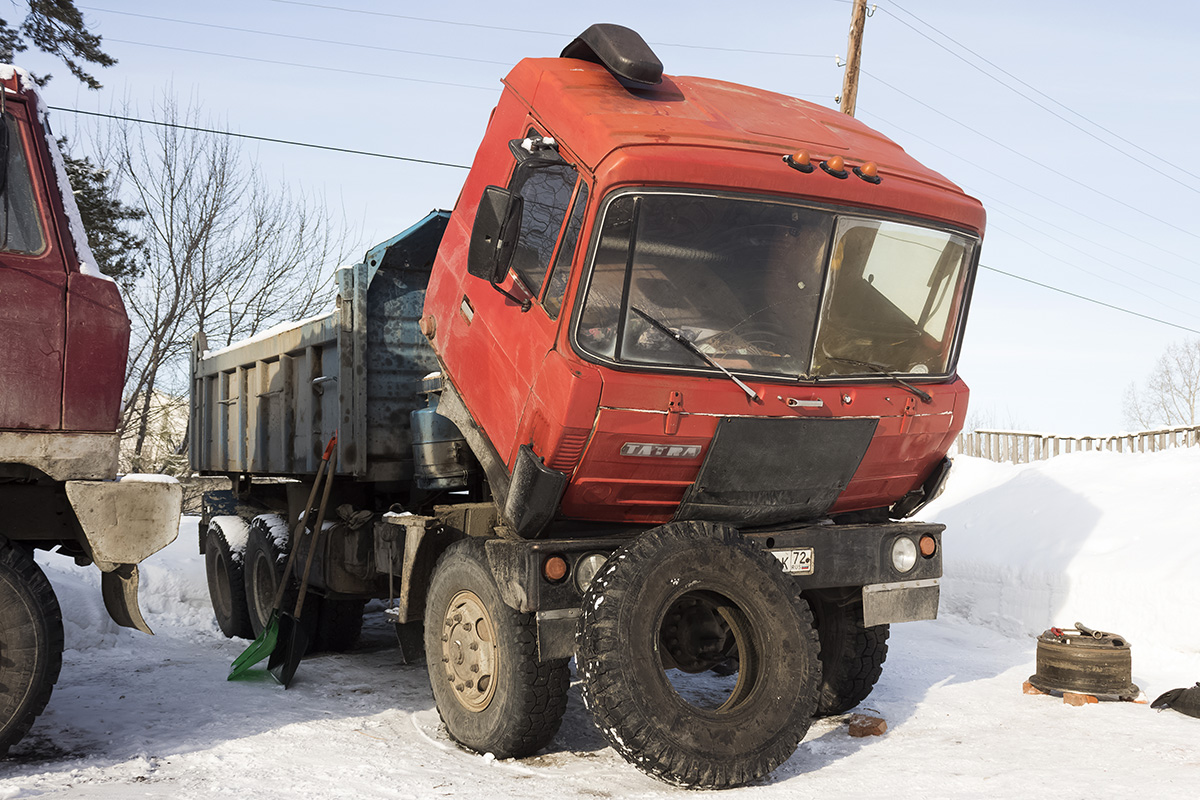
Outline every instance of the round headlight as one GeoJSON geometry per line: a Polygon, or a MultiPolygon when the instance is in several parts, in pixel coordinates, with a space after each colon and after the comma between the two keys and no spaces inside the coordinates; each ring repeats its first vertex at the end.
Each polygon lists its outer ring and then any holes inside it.
{"type": "Polygon", "coordinates": [[[909,538],[902,536],[895,540],[892,549],[892,564],[897,571],[904,573],[912,569],[917,561],[917,545],[909,538]]]}
{"type": "Polygon", "coordinates": [[[607,561],[608,555],[601,553],[593,553],[583,557],[576,565],[575,574],[576,584],[581,593],[586,592],[594,577],[607,561]]]}

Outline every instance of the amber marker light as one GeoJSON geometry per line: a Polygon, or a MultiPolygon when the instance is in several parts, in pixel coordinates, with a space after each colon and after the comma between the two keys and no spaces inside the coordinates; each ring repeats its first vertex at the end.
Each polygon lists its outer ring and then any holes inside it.
{"type": "Polygon", "coordinates": [[[803,149],[783,157],[784,162],[790,167],[804,173],[811,173],[814,168],[811,162],[811,157],[808,151],[803,149]]]}
{"type": "Polygon", "coordinates": [[[548,581],[555,583],[562,581],[567,576],[567,564],[564,558],[560,556],[555,555],[547,557],[543,563],[543,574],[548,581]]]}
{"type": "Polygon", "coordinates": [[[834,156],[827,160],[820,162],[821,168],[829,174],[840,179],[845,179],[849,174],[845,169],[845,165],[844,158],[840,156],[834,156]]]}
{"type": "Polygon", "coordinates": [[[919,542],[919,548],[922,555],[926,558],[932,557],[936,551],[937,547],[936,540],[931,535],[923,535],[919,542]]]}
{"type": "Polygon", "coordinates": [[[878,173],[878,166],[873,162],[867,162],[859,166],[853,168],[854,173],[863,180],[869,183],[878,184],[882,181],[878,173]]]}

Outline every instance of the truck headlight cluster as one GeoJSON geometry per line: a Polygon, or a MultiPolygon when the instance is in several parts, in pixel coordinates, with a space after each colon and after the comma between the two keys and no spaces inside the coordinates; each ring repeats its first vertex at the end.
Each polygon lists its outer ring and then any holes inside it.
{"type": "Polygon", "coordinates": [[[592,553],[581,558],[576,565],[575,574],[576,585],[581,593],[586,591],[595,576],[607,561],[608,555],[601,553],[592,553]]]}
{"type": "Polygon", "coordinates": [[[891,558],[893,567],[901,573],[906,573],[913,568],[917,560],[917,546],[909,537],[901,536],[893,542],[891,558]]]}

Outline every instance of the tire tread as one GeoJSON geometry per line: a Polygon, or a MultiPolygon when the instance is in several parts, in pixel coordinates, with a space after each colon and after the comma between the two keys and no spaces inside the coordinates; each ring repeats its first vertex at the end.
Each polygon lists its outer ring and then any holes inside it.
{"type": "MultiPolygon", "coordinates": [[[[39,674],[31,676],[32,685],[25,702],[18,706],[10,719],[0,719],[0,758],[27,734],[36,718],[45,710],[61,671],[64,640],[61,609],[52,586],[30,554],[19,546],[0,537],[0,570],[9,573],[18,585],[18,591],[23,587],[40,619],[30,620],[34,625],[42,629],[44,645],[33,670],[39,674]]],[[[9,598],[0,598],[8,603],[9,598]]]]}

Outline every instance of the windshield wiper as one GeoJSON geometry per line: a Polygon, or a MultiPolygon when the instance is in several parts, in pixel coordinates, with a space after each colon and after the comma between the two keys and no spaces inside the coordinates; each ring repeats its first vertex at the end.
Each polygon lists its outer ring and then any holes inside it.
{"type": "Polygon", "coordinates": [[[635,306],[630,305],[629,308],[659,330],[681,345],[691,353],[726,375],[738,386],[745,391],[750,398],[756,402],[762,401],[755,391],[707,354],[697,348],[694,344],[659,320],[635,306]]]}
{"type": "Polygon", "coordinates": [[[865,367],[892,380],[926,403],[932,403],[932,396],[890,371],[884,366],[876,363],[835,356],[824,355],[826,360],[857,366],[865,367]]]}

